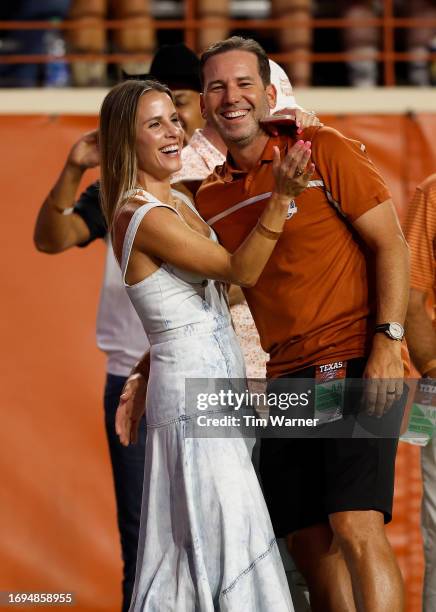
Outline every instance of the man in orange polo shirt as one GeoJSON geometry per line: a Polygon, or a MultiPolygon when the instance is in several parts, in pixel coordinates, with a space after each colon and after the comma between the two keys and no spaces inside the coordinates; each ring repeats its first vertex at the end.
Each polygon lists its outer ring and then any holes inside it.
{"type": "MultiPolygon", "coordinates": [[[[408,252],[388,190],[360,143],[347,139],[331,128],[308,128],[300,138],[312,141],[312,157],[317,170],[306,191],[289,204],[289,218],[272,256],[255,288],[244,290],[265,351],[269,353],[268,377],[314,377],[326,371],[346,371],[346,376],[372,378],[372,389],[367,398],[368,413],[381,417],[401,396],[404,371],[400,349],[408,294],[408,252]]],[[[312,609],[325,612],[356,609],[373,612],[404,609],[401,575],[384,531],[384,523],[391,519],[396,439],[264,439],[261,444],[261,472],[265,494],[277,536],[287,536],[288,547],[309,585],[312,609]]],[[[218,131],[229,149],[226,163],[207,179],[196,196],[199,212],[217,232],[223,245],[233,252],[253,229],[273,188],[272,149],[277,144],[283,153],[297,139],[290,136],[269,137],[259,123],[274,105],[275,93],[270,84],[268,60],[262,48],[254,41],[236,37],[214,44],[202,55],[203,114],[218,131]]]]}
{"type": "MultiPolygon", "coordinates": [[[[436,174],[432,174],[418,187],[408,208],[404,229],[411,250],[411,288],[406,323],[406,333],[412,359],[417,368],[423,376],[423,383],[432,382],[436,379],[436,332],[434,316],[433,321],[427,307],[428,299],[434,311],[436,301],[436,174]],[[424,379],[434,379],[429,381],[424,379]]],[[[421,460],[423,487],[422,508],[422,531],[424,544],[425,566],[425,574],[423,594],[423,612],[436,612],[436,432],[421,449],[421,460]]]]}

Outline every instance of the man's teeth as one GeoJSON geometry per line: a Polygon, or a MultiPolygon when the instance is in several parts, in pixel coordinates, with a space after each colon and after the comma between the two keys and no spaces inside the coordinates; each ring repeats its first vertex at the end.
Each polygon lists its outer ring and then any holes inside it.
{"type": "Polygon", "coordinates": [[[238,111],[233,111],[225,112],[224,114],[225,118],[235,118],[244,116],[249,112],[246,110],[240,110],[238,111]]]}
{"type": "Polygon", "coordinates": [[[160,149],[162,153],[169,153],[178,152],[179,148],[177,145],[171,145],[160,149]]]}

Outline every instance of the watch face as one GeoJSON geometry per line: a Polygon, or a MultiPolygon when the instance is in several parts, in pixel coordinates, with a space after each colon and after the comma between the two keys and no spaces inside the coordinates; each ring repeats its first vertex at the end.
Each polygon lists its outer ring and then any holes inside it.
{"type": "Polygon", "coordinates": [[[404,332],[403,327],[398,323],[390,323],[389,326],[389,334],[395,339],[402,339],[404,332]]]}

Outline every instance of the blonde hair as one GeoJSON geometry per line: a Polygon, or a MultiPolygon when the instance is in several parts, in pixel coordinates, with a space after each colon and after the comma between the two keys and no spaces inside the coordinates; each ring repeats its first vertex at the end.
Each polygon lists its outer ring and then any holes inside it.
{"type": "Polygon", "coordinates": [[[142,95],[150,90],[165,93],[174,101],[171,91],[164,85],[156,81],[148,80],[129,80],[113,87],[105,97],[100,112],[99,144],[100,152],[101,178],[101,206],[109,229],[111,229],[115,213],[121,204],[123,194],[137,186],[136,130],[136,119],[138,103],[142,95]]]}

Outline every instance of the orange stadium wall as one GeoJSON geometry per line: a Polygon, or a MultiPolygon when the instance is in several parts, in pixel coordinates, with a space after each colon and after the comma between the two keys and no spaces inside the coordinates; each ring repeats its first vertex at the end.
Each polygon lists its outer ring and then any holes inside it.
{"type": "MultiPolygon", "coordinates": [[[[104,433],[102,402],[105,362],[95,345],[95,319],[104,258],[104,244],[100,241],[83,250],[78,249],[53,257],[36,252],[31,238],[37,211],[59,172],[71,145],[80,134],[95,127],[98,119],[94,116],[1,116],[0,165],[2,192],[2,297],[0,304],[3,357],[2,368],[2,425],[0,429],[1,519],[0,591],[75,592],[77,611],[119,611],[121,564],[109,460],[104,433]]],[[[436,169],[436,115],[343,115],[323,117],[324,122],[363,142],[388,183],[401,217],[417,184],[436,169]]],[[[398,555],[407,586],[407,612],[418,612],[423,568],[419,527],[420,481],[418,449],[401,443],[397,466],[397,481],[393,524],[389,528],[389,536],[398,555]]],[[[84,185],[97,177],[96,171],[85,176],[84,185]]]]}

